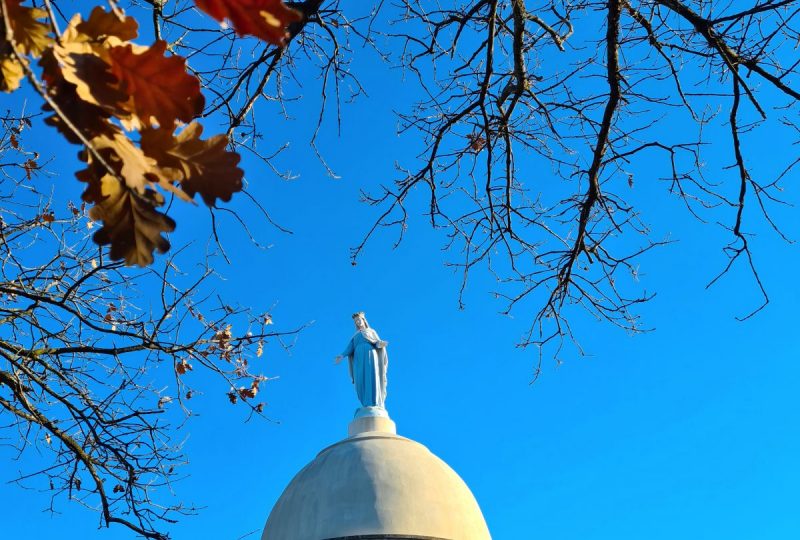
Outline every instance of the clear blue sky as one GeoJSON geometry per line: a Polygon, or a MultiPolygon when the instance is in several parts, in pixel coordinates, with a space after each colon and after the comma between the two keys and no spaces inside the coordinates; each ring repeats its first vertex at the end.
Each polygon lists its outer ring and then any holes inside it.
{"type": "MultiPolygon", "coordinates": [[[[192,402],[198,415],[186,425],[187,477],[173,487],[180,497],[204,508],[170,529],[175,540],[216,539],[258,538],[271,506],[294,474],[322,448],[343,437],[357,401],[344,367],[332,364],[352,333],[351,312],[361,309],[390,346],[388,407],[401,435],[418,440],[451,465],[474,490],[495,540],[531,538],[594,540],[682,539],[785,540],[800,538],[799,484],[800,420],[797,270],[800,252],[748,217],[755,257],[772,303],[750,321],[735,321],[758,303],[752,277],[739,267],[709,291],[704,286],[726,262],[720,251],[729,239],[716,225],[696,222],[644,166],[631,196],[657,234],[678,241],[641,259],[641,281],[658,296],[639,311],[655,332],[632,336],[577,313],[573,320],[588,356],[567,352],[560,367],[546,357],[542,377],[529,386],[537,351],[514,347],[529,325],[533,304],[502,318],[489,276],[477,272],[467,291],[465,311],[457,310],[458,275],[444,266],[443,237],[423,219],[425,195],[413,199],[407,240],[393,251],[389,235],[376,238],[357,267],[350,266],[349,253],[376,217],[375,210],[359,203],[359,192],[395,178],[394,161],[413,162],[416,142],[396,135],[395,111],[413,100],[397,72],[382,68],[372,52],[358,52],[352,70],[359,72],[370,96],[344,108],[341,135],[330,117],[318,144],[340,179],[330,179],[307,145],[318,108],[316,81],[308,81],[288,120],[274,118],[263,143],[265,150],[289,141],[291,146],[279,163],[299,176],[287,183],[247,156],[243,163],[251,187],[277,221],[294,232],[287,236],[261,222],[241,198],[228,205],[253,222],[257,238],[272,247],[259,251],[234,224],[223,224],[223,238],[234,264],[218,268],[228,281],[218,285],[219,294],[273,313],[277,328],[315,322],[301,334],[289,355],[274,347],[259,362],[264,374],[280,377],[265,388],[269,416],[278,422],[242,421],[242,411],[227,404],[223,389],[210,382],[205,394],[192,402]]],[[[131,539],[123,528],[97,529],[99,517],[62,499],[56,501],[57,516],[47,513],[48,495],[0,483],[0,506],[4,537],[131,539]]],[[[202,209],[184,209],[172,239],[175,245],[208,235],[208,222],[202,209]]],[[[72,179],[74,147],[59,151],[65,165],[54,185],[74,198],[82,187],[72,179]]],[[[772,153],[794,151],[754,138],[749,159],[769,166],[772,153]]],[[[796,208],[778,214],[789,236],[800,237],[796,208]]],[[[59,145],[48,128],[33,132],[40,146],[59,145]]],[[[3,481],[26,464],[9,462],[1,449],[3,481]]],[[[786,181],[788,200],[799,201],[796,174],[786,181]]],[[[729,147],[722,144],[709,161],[729,162],[729,147]]],[[[264,126],[273,113],[263,109],[264,126]]],[[[203,373],[190,374],[202,384],[203,373]]]]}

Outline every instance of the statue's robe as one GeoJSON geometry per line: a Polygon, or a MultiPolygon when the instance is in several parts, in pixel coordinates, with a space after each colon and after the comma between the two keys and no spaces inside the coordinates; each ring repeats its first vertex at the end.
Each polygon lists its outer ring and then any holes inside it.
{"type": "Polygon", "coordinates": [[[388,356],[385,347],[381,348],[376,347],[380,339],[374,329],[368,328],[354,334],[342,355],[348,357],[348,362],[351,378],[355,387],[358,399],[363,407],[385,407],[386,389],[386,374],[388,366],[388,356]]]}

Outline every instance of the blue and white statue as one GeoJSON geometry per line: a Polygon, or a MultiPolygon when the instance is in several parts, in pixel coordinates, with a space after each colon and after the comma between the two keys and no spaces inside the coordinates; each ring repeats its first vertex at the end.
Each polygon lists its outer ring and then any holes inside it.
{"type": "Polygon", "coordinates": [[[353,314],[356,331],[342,354],[336,357],[335,363],[339,364],[346,356],[348,358],[349,372],[362,408],[356,412],[356,416],[387,416],[384,405],[386,397],[388,360],[387,349],[388,342],[381,340],[375,330],[370,328],[363,311],[353,314]]]}

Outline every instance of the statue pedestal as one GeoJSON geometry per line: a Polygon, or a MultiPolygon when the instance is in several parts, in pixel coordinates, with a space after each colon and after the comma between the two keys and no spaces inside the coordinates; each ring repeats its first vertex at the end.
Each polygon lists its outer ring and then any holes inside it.
{"type": "Polygon", "coordinates": [[[378,406],[368,406],[364,407],[360,407],[355,411],[354,418],[369,417],[380,417],[389,418],[388,411],[384,407],[378,406]]]}
{"type": "Polygon", "coordinates": [[[353,437],[357,435],[369,432],[378,432],[396,434],[396,424],[387,416],[360,416],[351,421],[348,427],[348,436],[353,437]]]}

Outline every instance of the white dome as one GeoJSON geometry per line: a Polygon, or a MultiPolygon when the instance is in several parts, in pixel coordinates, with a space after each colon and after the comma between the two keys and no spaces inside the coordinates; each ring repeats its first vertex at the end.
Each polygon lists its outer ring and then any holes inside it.
{"type": "MultiPolygon", "coordinates": [[[[270,514],[261,540],[340,540],[360,538],[409,540],[413,539],[440,540],[490,540],[490,535],[477,502],[467,486],[451,468],[421,444],[395,434],[390,429],[382,431],[362,431],[321,451],[316,458],[299,472],[284,491],[270,514]]],[[[383,429],[375,425],[368,429],[383,429]]]]}

